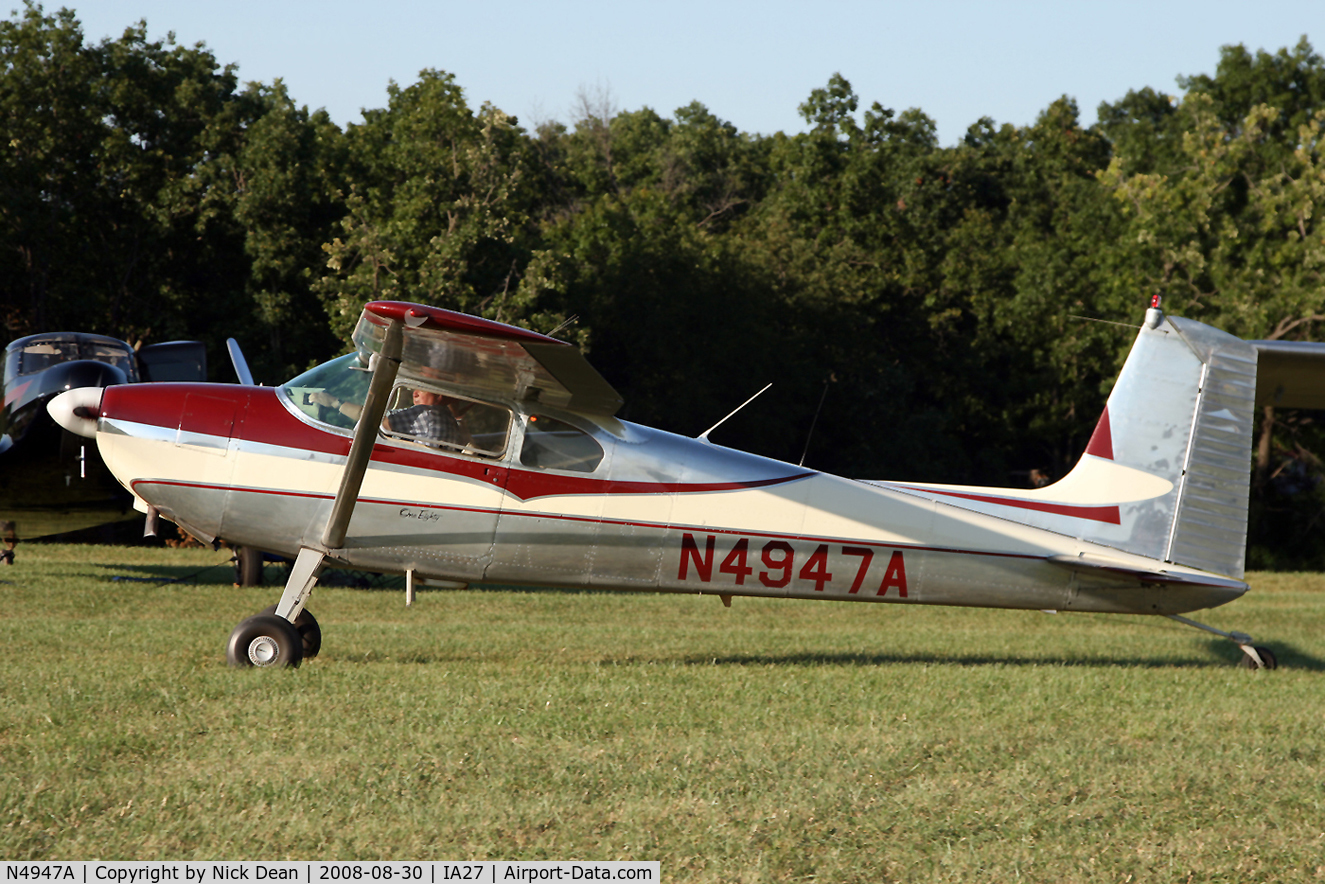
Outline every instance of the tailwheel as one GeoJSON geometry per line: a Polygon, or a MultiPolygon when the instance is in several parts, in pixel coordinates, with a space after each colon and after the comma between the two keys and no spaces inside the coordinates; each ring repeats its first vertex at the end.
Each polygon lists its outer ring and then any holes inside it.
{"type": "Polygon", "coordinates": [[[1267,647],[1253,646],[1251,636],[1241,632],[1229,632],[1206,625],[1176,614],[1166,614],[1168,618],[1192,627],[1221,636],[1235,642],[1243,652],[1243,656],[1238,665],[1242,668],[1253,670],[1273,670],[1277,668],[1277,661],[1275,655],[1267,647]]]}
{"type": "Polygon", "coordinates": [[[288,621],[273,614],[264,613],[249,618],[241,622],[231,634],[227,648],[227,661],[232,666],[241,668],[254,667],[264,667],[291,668],[298,667],[303,657],[303,640],[296,628],[288,621]]]}
{"type": "MultiPolygon", "coordinates": [[[[322,639],[319,625],[314,616],[307,609],[303,609],[292,624],[302,639],[303,653],[303,659],[312,659],[318,655],[322,639]]],[[[261,611],[261,615],[274,615],[277,608],[275,604],[261,611]]]]}
{"type": "Polygon", "coordinates": [[[1259,663],[1248,651],[1249,647],[1243,647],[1244,654],[1238,664],[1240,668],[1255,670],[1262,669],[1274,671],[1277,667],[1277,659],[1269,648],[1257,646],[1252,648],[1260,659],[1259,663]]]}

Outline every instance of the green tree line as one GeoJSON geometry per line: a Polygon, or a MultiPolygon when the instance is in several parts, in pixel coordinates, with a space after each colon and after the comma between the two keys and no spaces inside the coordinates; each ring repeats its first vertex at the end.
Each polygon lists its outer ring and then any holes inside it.
{"type": "MultiPolygon", "coordinates": [[[[148,40],[145,22],[98,43],[87,41],[74,12],[29,4],[0,23],[0,289],[7,337],[54,329],[95,331],[141,342],[193,337],[207,341],[217,379],[228,379],[223,338],[238,337],[260,379],[273,384],[340,351],[364,301],[395,297],[469,312],[573,339],[626,398],[623,418],[696,435],[769,381],[774,388],[714,433],[715,441],[855,477],[1026,485],[1032,470],[1060,477],[1082,452],[1149,299],[1161,295],[1166,309],[1250,338],[1313,339],[1325,318],[1325,232],[1314,209],[1325,202],[1325,64],[1306,39],[1274,53],[1224,46],[1213,74],[1180,78],[1176,95],[1141,87],[1098,109],[1098,123],[1085,127],[1075,101],[1064,95],[1024,127],[979,119],[956,145],[940,146],[929,116],[863,102],[839,74],[800,104],[805,133],[743,133],[697,101],[668,115],[585,98],[573,121],[528,127],[488,102],[474,108],[451,73],[427,69],[345,129],[294,101],[281,83],[243,83],[205,47],[148,40]]],[[[1257,432],[1252,564],[1325,566],[1325,493],[1317,457],[1325,442],[1309,414],[1266,413],[1257,432]]]]}

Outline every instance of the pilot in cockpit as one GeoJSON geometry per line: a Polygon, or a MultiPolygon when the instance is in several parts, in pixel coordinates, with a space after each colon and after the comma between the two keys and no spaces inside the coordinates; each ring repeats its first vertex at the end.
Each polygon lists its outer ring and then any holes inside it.
{"type": "MultiPolygon", "coordinates": [[[[456,399],[429,390],[413,389],[411,396],[413,405],[389,411],[384,417],[383,428],[395,433],[407,435],[434,447],[464,448],[472,443],[470,434],[464,426],[464,417],[474,403],[456,399]]],[[[362,406],[340,400],[325,391],[315,391],[308,397],[311,402],[337,410],[356,422],[362,411],[362,406]]]]}
{"type": "Polygon", "coordinates": [[[448,447],[462,448],[472,443],[470,436],[463,425],[463,417],[472,404],[430,391],[417,389],[412,392],[413,405],[389,412],[384,422],[391,431],[416,437],[430,444],[439,443],[448,447]]]}

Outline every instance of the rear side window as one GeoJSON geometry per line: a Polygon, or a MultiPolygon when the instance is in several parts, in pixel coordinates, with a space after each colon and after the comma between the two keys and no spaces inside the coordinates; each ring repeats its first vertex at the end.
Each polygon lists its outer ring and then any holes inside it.
{"type": "Polygon", "coordinates": [[[562,421],[541,415],[531,415],[527,422],[520,458],[524,466],[586,472],[595,470],[603,458],[604,452],[600,444],[589,434],[562,421]]]}

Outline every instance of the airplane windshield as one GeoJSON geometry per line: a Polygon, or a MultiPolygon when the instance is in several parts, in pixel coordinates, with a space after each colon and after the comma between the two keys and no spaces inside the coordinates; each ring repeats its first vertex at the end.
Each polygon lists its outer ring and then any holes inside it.
{"type": "Polygon", "coordinates": [[[352,353],[315,367],[288,382],[282,388],[297,408],[314,420],[346,429],[353,429],[366,399],[372,374],[362,367],[357,354],[352,353]]]}
{"type": "Polygon", "coordinates": [[[90,341],[73,338],[67,339],[53,338],[30,342],[15,354],[18,358],[14,365],[13,375],[25,375],[39,372],[58,364],[76,360],[92,360],[115,366],[123,371],[130,383],[138,380],[134,353],[126,345],[107,341],[90,341]]]}

